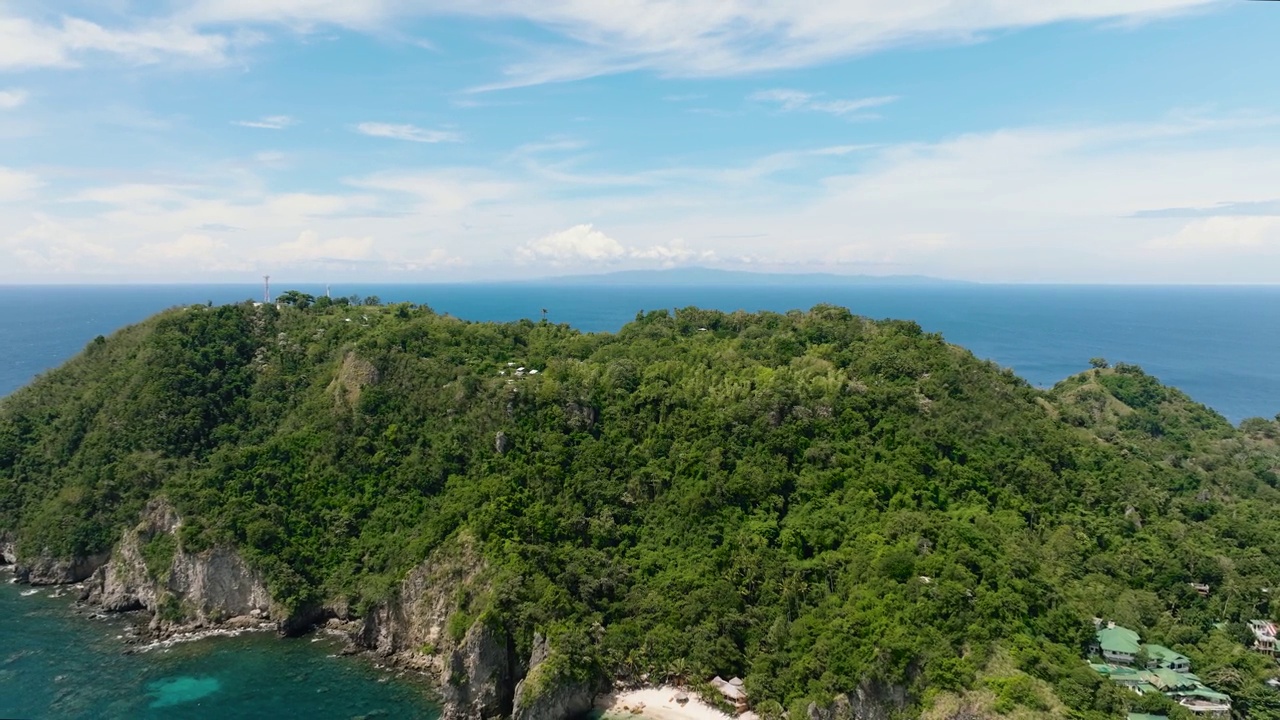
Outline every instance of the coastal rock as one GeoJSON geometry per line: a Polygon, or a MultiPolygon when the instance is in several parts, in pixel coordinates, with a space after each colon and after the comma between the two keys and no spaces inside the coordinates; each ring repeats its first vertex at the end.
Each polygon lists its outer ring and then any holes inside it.
{"type": "Polygon", "coordinates": [[[854,693],[837,695],[829,704],[822,706],[812,702],[809,706],[806,713],[808,720],[890,720],[900,715],[910,703],[906,686],[863,680],[857,687],[854,693]]]}
{"type": "Polygon", "coordinates": [[[561,720],[582,715],[590,711],[603,683],[590,680],[582,680],[558,676],[549,660],[553,652],[548,641],[540,632],[534,638],[528,673],[516,686],[512,714],[513,720],[561,720]]]}
{"type": "Polygon", "coordinates": [[[83,597],[88,602],[114,612],[146,609],[153,613],[152,630],[161,635],[193,628],[220,624],[236,618],[245,617],[260,621],[271,616],[271,599],[261,579],[233,549],[214,547],[195,554],[183,550],[176,536],[182,522],[173,508],[163,501],[153,501],[147,507],[139,524],[125,533],[108,561],[100,567],[88,584],[83,597]],[[148,566],[148,546],[151,562],[148,566]]]}
{"type": "Polygon", "coordinates": [[[356,644],[400,664],[426,673],[440,690],[443,717],[447,720],[475,719],[510,716],[518,670],[512,640],[503,628],[484,621],[474,599],[486,593],[485,565],[468,538],[458,539],[437,550],[428,560],[411,571],[389,599],[368,613],[353,640],[356,644]]]}
{"type": "Polygon", "coordinates": [[[28,560],[14,556],[15,566],[15,577],[17,582],[37,586],[56,585],[77,583],[86,580],[108,561],[110,553],[102,553],[96,555],[66,559],[59,559],[43,556],[28,560]]]}
{"type": "Polygon", "coordinates": [[[216,547],[197,554],[177,552],[170,570],[166,588],[185,606],[192,609],[198,622],[220,622],[232,617],[269,614],[271,599],[261,579],[247,565],[236,551],[223,547],[216,547]]]}
{"type": "Polygon", "coordinates": [[[469,720],[510,716],[514,691],[514,649],[503,630],[491,627],[482,620],[473,623],[459,646],[449,654],[450,675],[442,685],[443,715],[447,718],[465,718],[469,720]]]}
{"type": "Polygon", "coordinates": [[[15,545],[11,536],[6,533],[0,533],[0,565],[12,565],[16,564],[17,560],[15,545]]]}

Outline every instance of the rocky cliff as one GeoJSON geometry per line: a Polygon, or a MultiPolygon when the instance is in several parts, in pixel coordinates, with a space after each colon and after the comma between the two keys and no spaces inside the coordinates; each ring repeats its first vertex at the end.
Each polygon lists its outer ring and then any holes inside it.
{"type": "MultiPolygon", "coordinates": [[[[352,633],[353,644],[395,662],[425,672],[438,689],[444,720],[482,720],[495,717],[517,720],[559,720],[589,712],[601,683],[561,676],[552,646],[541,633],[535,636],[529,659],[518,657],[512,635],[486,612],[490,599],[486,565],[468,537],[463,536],[436,551],[428,560],[410,572],[389,599],[368,612],[352,633]]],[[[110,612],[147,611],[151,614],[150,631],[160,637],[213,626],[253,626],[273,619],[280,630],[297,629],[300,619],[278,613],[262,580],[232,548],[218,547],[189,553],[178,540],[182,521],[170,504],[158,499],[148,504],[138,524],[125,532],[111,554],[71,560],[36,559],[30,562],[17,557],[12,542],[0,536],[0,560],[14,565],[19,582],[38,584],[84,583],[83,600],[110,612]]],[[[317,617],[347,617],[347,611],[319,608],[317,617]]]]}
{"type": "Polygon", "coordinates": [[[499,624],[486,620],[483,612],[488,592],[486,567],[468,538],[463,537],[437,550],[426,562],[411,571],[389,599],[367,614],[353,639],[357,645],[400,663],[428,673],[439,688],[445,718],[477,719],[510,716],[516,683],[523,670],[516,657],[513,639],[499,624]]]}
{"type": "Polygon", "coordinates": [[[11,544],[5,552],[7,558],[12,558],[16,578],[18,582],[34,585],[56,585],[76,583],[87,579],[103,565],[111,555],[106,553],[92,556],[62,559],[43,556],[29,559],[18,557],[11,544]]]}
{"type": "Polygon", "coordinates": [[[233,549],[217,547],[194,553],[184,551],[176,536],[182,520],[167,503],[156,501],[148,505],[139,524],[126,532],[108,560],[97,569],[87,583],[84,599],[109,611],[149,610],[152,614],[151,630],[162,635],[222,623],[251,624],[271,618],[272,601],[261,579],[233,549]]]}
{"type": "Polygon", "coordinates": [[[909,704],[910,700],[905,686],[865,680],[859,683],[854,693],[837,695],[830,704],[823,706],[811,702],[807,710],[807,720],[890,720],[899,716],[909,704]]]}
{"type": "Polygon", "coordinates": [[[15,545],[12,536],[6,533],[0,532],[0,565],[14,565],[17,561],[15,545]]]}
{"type": "Polygon", "coordinates": [[[559,720],[583,715],[591,710],[595,699],[603,684],[592,678],[574,678],[557,671],[557,664],[553,659],[554,651],[543,634],[536,634],[529,663],[529,671],[516,687],[512,715],[513,720],[559,720]]]}

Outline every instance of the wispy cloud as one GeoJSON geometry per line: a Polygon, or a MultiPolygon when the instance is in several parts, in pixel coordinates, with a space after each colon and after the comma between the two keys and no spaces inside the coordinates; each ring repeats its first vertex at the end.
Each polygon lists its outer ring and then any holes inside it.
{"type": "Polygon", "coordinates": [[[159,18],[134,27],[112,28],[79,18],[63,16],[58,24],[46,24],[28,18],[8,15],[0,8],[0,69],[11,70],[47,67],[75,67],[81,64],[82,57],[94,53],[114,55],[136,64],[152,64],[167,58],[185,58],[196,61],[218,63],[225,61],[233,43],[230,37],[215,33],[205,33],[189,25],[159,18]]]}
{"type": "Polygon", "coordinates": [[[1128,216],[1134,218],[1192,218],[1232,216],[1237,217],[1260,216],[1280,216],[1280,199],[1244,202],[1226,202],[1206,207],[1182,207],[1151,209],[1138,211],[1128,216]]]}
{"type": "Polygon", "coordinates": [[[9,110],[17,108],[25,104],[28,98],[27,91],[20,89],[11,89],[9,90],[0,90],[0,110],[9,110]]]}
{"type": "Polygon", "coordinates": [[[263,117],[257,120],[250,120],[234,121],[233,124],[245,127],[253,128],[279,130],[296,124],[296,122],[292,117],[285,115],[274,115],[263,117]]]}
{"type": "Polygon", "coordinates": [[[356,127],[357,132],[368,136],[423,143],[460,142],[463,138],[459,133],[451,131],[427,129],[408,124],[396,124],[376,122],[363,122],[356,127]]]}
{"type": "Polygon", "coordinates": [[[34,175],[24,172],[0,166],[0,202],[22,199],[27,197],[33,191],[42,185],[41,181],[34,175]]]}
{"type": "Polygon", "coordinates": [[[527,21],[551,31],[552,40],[534,45],[529,56],[505,67],[502,79],[475,90],[490,90],[573,80],[636,70],[648,70],[675,77],[723,77],[813,66],[909,43],[981,39],[992,31],[1023,28],[1069,21],[1142,21],[1197,9],[1225,5],[1224,0],[1077,0],[1073,2],[1008,2],[989,0],[944,3],[834,2],[827,0],[720,0],[714,3],[683,0],[617,0],[608,3],[577,0],[510,0],[457,3],[433,1],[372,0],[345,3],[328,0],[249,1],[243,0],[198,0],[172,21],[194,28],[273,23],[306,32],[321,24],[387,34],[404,18],[463,14],[487,19],[527,21]]]}
{"type": "Polygon", "coordinates": [[[884,106],[899,100],[898,96],[880,96],[855,99],[826,99],[823,95],[792,89],[771,89],[757,92],[749,96],[748,100],[776,104],[782,112],[805,111],[827,113],[840,116],[858,116],[869,117],[865,111],[884,106]]]}

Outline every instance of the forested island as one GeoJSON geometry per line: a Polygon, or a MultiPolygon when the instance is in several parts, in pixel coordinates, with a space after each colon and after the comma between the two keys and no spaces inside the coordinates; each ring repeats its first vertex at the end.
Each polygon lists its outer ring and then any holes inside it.
{"type": "Polygon", "coordinates": [[[22,582],[83,583],[84,601],[111,611],[145,610],[156,635],[225,624],[273,622],[285,634],[329,622],[363,648],[429,674],[448,718],[548,719],[580,714],[612,683],[670,683],[705,692],[710,678],[740,676],[751,710],[766,720],[849,720],[853,718],[1123,718],[1129,712],[1192,716],[1162,693],[1134,693],[1089,667],[1099,629],[1113,623],[1191,662],[1199,679],[1231,698],[1236,717],[1280,717],[1275,660],[1256,650],[1248,622],[1277,618],[1280,567],[1280,422],[1254,418],[1237,426],[1133,366],[1103,361],[1045,391],[907,321],[872,321],[831,305],[783,314],[682,310],[641,313],[617,334],[587,334],[551,322],[473,323],[435,313],[427,306],[284,294],[280,302],[176,308],[89,344],[79,356],[0,402],[0,553],[22,582]]]}

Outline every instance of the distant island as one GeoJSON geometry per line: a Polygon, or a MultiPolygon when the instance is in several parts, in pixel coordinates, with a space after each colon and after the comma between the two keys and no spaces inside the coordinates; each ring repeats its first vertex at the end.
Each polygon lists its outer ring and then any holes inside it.
{"type": "Polygon", "coordinates": [[[517,283],[608,286],[745,286],[780,287],[803,286],[807,287],[876,286],[957,286],[978,284],[973,282],[918,275],[845,275],[830,273],[794,273],[758,272],[697,267],[653,270],[628,270],[596,274],[584,274],[544,277],[529,280],[513,281],[517,283]]]}

